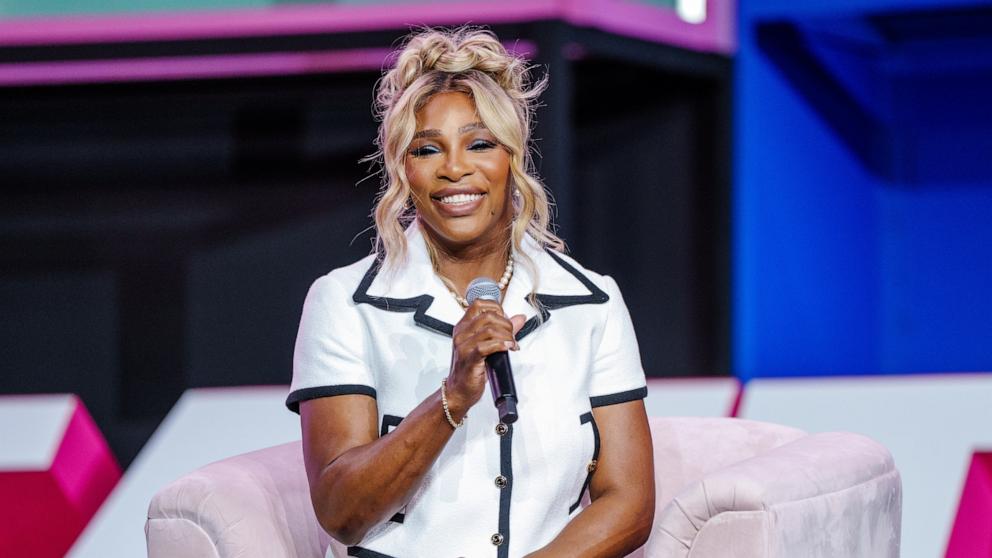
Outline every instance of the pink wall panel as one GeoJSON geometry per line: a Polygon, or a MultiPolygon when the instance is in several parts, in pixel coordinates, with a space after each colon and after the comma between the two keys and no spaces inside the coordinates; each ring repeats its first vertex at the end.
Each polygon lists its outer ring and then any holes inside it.
{"type": "Polygon", "coordinates": [[[974,454],[965,480],[961,498],[947,549],[946,558],[992,558],[992,452],[979,452],[974,454]]]}
{"type": "Polygon", "coordinates": [[[4,419],[15,423],[3,425],[4,429],[16,428],[28,431],[25,437],[31,441],[30,402],[48,403],[53,398],[64,398],[65,406],[47,406],[53,412],[64,416],[64,428],[54,431],[57,440],[43,439],[53,431],[40,431],[30,443],[57,448],[50,461],[36,466],[16,465],[16,456],[4,456],[7,463],[15,463],[0,470],[0,556],[44,558],[63,556],[121,477],[121,472],[103,437],[82,403],[74,396],[0,397],[0,405],[16,402],[17,406],[26,410],[24,423],[17,423],[18,413],[6,413],[4,419]]]}

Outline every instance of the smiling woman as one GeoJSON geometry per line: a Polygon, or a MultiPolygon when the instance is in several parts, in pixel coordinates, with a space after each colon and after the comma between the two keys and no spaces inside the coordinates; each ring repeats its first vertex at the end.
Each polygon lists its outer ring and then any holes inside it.
{"type": "MultiPolygon", "coordinates": [[[[509,199],[514,211],[510,239],[524,266],[534,272],[533,262],[521,249],[525,236],[530,236],[545,246],[561,251],[565,245],[551,230],[548,198],[543,186],[534,174],[529,144],[532,119],[536,101],[547,85],[547,77],[532,83],[526,60],[509,54],[491,33],[464,27],[449,33],[429,31],[412,36],[397,56],[395,66],[381,80],[376,98],[377,112],[382,122],[377,142],[380,150],[368,160],[380,160],[384,168],[383,193],[375,211],[378,252],[384,256],[386,268],[390,268],[403,259],[406,252],[404,231],[419,209],[415,190],[422,181],[415,181],[411,173],[420,166],[411,164],[411,159],[436,153],[443,155],[444,165],[453,154],[448,144],[457,135],[440,127],[443,123],[455,127],[459,139],[482,140],[492,145],[494,155],[507,157],[496,166],[509,174],[505,183],[498,186],[512,193],[509,199]],[[449,108],[457,108],[458,114],[449,114],[449,108]],[[456,116],[464,121],[453,124],[456,116]]],[[[439,245],[428,241],[428,249],[437,264],[439,245]]],[[[489,147],[477,142],[468,148],[474,152],[487,152],[489,147]]],[[[472,277],[463,278],[448,287],[464,287],[472,277]]]]}
{"type": "Polygon", "coordinates": [[[293,383],[287,405],[301,415],[304,453],[314,510],[325,531],[349,546],[348,556],[392,557],[409,556],[623,556],[645,543],[654,513],[652,447],[643,403],[645,380],[629,315],[614,280],[586,269],[563,253],[563,243],[551,232],[547,194],[531,168],[529,136],[533,103],[547,82],[530,85],[526,62],[507,53],[491,32],[463,28],[452,31],[426,30],[411,37],[381,81],[377,97],[381,125],[376,156],[384,167],[382,192],[374,213],[379,238],[373,255],[316,280],[307,297],[296,345],[293,383]],[[515,378],[519,417],[512,425],[502,422],[492,405],[480,402],[486,385],[486,356],[509,351],[515,378]],[[495,300],[465,301],[466,285],[478,276],[492,279],[495,300]]]}
{"type": "Polygon", "coordinates": [[[418,113],[416,134],[409,150],[405,170],[418,216],[431,238],[438,239],[438,252],[448,259],[464,259],[466,249],[482,254],[501,253],[508,257],[510,248],[506,242],[513,218],[513,209],[508,187],[510,154],[478,118],[471,96],[458,92],[447,92],[434,95],[418,113]]]}

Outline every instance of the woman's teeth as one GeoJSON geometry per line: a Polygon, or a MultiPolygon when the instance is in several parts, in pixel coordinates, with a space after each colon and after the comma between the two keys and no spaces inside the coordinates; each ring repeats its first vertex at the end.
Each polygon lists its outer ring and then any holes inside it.
{"type": "Polygon", "coordinates": [[[451,195],[440,198],[441,203],[458,205],[459,204],[469,203],[477,200],[483,197],[484,194],[459,194],[455,195],[451,195]]]}

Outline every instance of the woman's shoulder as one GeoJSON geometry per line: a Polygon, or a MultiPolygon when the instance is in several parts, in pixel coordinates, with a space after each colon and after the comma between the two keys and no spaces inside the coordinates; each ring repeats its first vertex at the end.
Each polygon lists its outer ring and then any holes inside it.
{"type": "Polygon", "coordinates": [[[550,273],[550,279],[556,283],[562,282],[569,283],[576,279],[580,283],[588,282],[610,295],[618,290],[615,280],[610,276],[587,267],[571,255],[548,248],[544,250],[538,262],[539,272],[543,275],[550,273]]]}
{"type": "Polygon", "coordinates": [[[348,265],[332,269],[327,273],[316,278],[311,285],[308,297],[326,297],[346,295],[349,299],[370,269],[376,262],[376,254],[371,254],[361,259],[348,265]]]}

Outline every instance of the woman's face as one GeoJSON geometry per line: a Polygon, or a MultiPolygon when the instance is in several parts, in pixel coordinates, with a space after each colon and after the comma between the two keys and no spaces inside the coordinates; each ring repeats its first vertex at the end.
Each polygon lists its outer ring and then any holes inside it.
{"type": "Polygon", "coordinates": [[[490,250],[505,245],[513,213],[508,184],[510,169],[510,154],[484,125],[470,96],[458,91],[435,94],[416,115],[417,124],[416,133],[405,157],[405,168],[419,218],[433,239],[444,244],[449,251],[459,251],[470,246],[490,250]]]}

